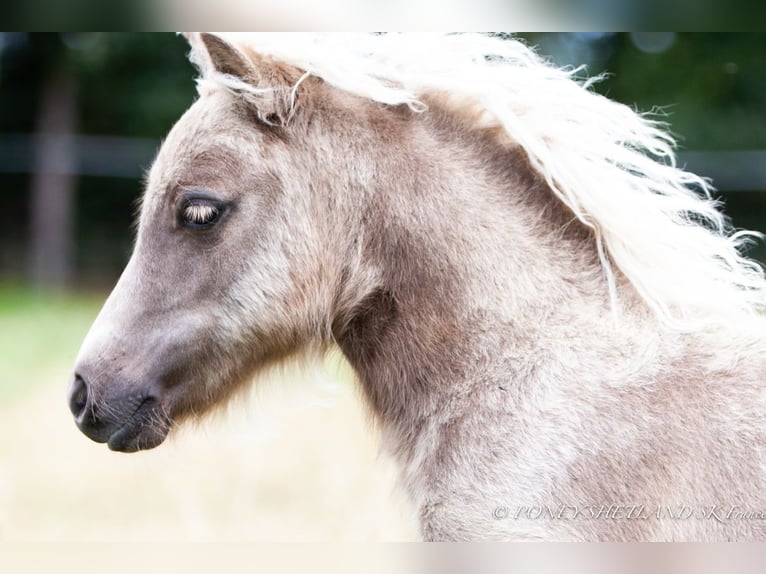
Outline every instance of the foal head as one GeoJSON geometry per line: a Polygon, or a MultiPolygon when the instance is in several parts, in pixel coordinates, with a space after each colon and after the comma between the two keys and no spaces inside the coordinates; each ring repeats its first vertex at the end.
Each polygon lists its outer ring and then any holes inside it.
{"type": "Polygon", "coordinates": [[[341,295],[335,288],[335,254],[344,251],[338,231],[343,228],[344,208],[340,203],[331,207],[315,188],[333,175],[332,162],[340,159],[329,142],[308,142],[310,108],[313,95],[322,95],[322,107],[331,106],[331,90],[313,77],[304,81],[301,71],[242,52],[214,36],[192,36],[193,56],[206,75],[216,74],[230,89],[201,86],[202,95],[175,125],[163,145],[148,178],[133,255],[81,348],[70,393],[70,407],[82,432],[118,451],[132,451],[160,445],[174,422],[223,401],[259,368],[311,344],[322,343],[328,331],[327,318],[341,295]]]}

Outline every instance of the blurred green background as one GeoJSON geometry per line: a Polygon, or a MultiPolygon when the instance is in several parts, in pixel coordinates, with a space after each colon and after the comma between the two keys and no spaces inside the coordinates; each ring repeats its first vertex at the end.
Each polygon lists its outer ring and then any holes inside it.
{"type": "MultiPolygon", "coordinates": [[[[335,539],[376,536],[407,539],[410,531],[397,516],[382,519],[391,483],[369,457],[369,427],[357,411],[350,385],[344,387],[340,409],[300,418],[271,447],[238,449],[242,426],[226,451],[219,440],[179,456],[167,447],[143,456],[141,466],[115,465],[113,455],[82,437],[69,419],[64,397],[69,371],[82,338],[129,256],[133,235],[132,226],[143,177],[162,138],[195,97],[194,70],[187,60],[185,39],[164,33],[0,33],[0,186],[3,204],[0,229],[0,436],[0,539],[73,537],[71,510],[81,501],[88,509],[77,524],[82,537],[97,539],[117,522],[122,526],[111,537],[171,536],[180,529],[191,537],[211,537],[236,523],[234,532],[263,538],[276,531],[284,538],[321,539],[320,531],[335,539]],[[128,507],[109,507],[120,494],[101,492],[103,506],[84,503],[95,495],[81,482],[54,481],[45,473],[82,475],[97,471],[113,490],[127,471],[134,488],[146,481],[146,497],[127,496],[128,507]],[[357,468],[359,495],[349,499],[348,477],[332,474],[321,480],[285,484],[284,476],[320,477],[328,471],[318,454],[329,441],[341,468],[357,468]],[[210,459],[218,473],[225,469],[241,500],[252,501],[253,515],[225,506],[210,485],[210,459]],[[268,459],[271,476],[245,466],[242,453],[268,459]],[[322,495],[331,523],[306,519],[322,495]],[[147,529],[142,517],[157,516],[157,503],[168,518],[147,529]],[[66,459],[51,458],[51,445],[67,455],[66,459]],[[157,491],[160,476],[166,476],[166,490],[157,491]],[[191,471],[190,458],[206,469],[191,471]],[[360,508],[370,512],[371,521],[359,516],[360,508]],[[178,494],[177,477],[186,485],[178,494]],[[336,505],[349,504],[346,514],[336,505]],[[384,494],[367,496],[375,488],[384,494]]],[[[737,227],[766,230],[766,34],[587,33],[521,35],[560,65],[587,65],[589,74],[610,73],[596,88],[610,97],[645,111],[661,107],[681,145],[681,164],[712,178],[737,227]]],[[[297,411],[292,398],[267,403],[287,419],[297,411]]],[[[759,245],[750,254],[766,262],[766,250],[759,245]]]]}

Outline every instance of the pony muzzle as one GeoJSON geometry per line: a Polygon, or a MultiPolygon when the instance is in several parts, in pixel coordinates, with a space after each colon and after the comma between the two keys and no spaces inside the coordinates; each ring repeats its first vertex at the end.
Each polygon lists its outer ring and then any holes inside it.
{"type": "Polygon", "coordinates": [[[149,390],[138,391],[118,397],[113,397],[107,400],[96,400],[96,395],[91,388],[86,377],[76,372],[69,390],[68,403],[76,424],[80,431],[93,441],[106,444],[112,451],[131,452],[153,448],[162,443],[170,430],[170,421],[164,413],[158,394],[149,390]]]}

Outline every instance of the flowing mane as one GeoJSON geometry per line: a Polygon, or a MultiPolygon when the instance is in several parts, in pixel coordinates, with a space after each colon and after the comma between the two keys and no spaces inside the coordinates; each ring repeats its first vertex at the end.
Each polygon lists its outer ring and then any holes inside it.
{"type": "MultiPolygon", "coordinates": [[[[589,89],[599,78],[581,79],[581,69],[561,69],[546,61],[520,41],[476,34],[436,35],[405,35],[259,34],[221,34],[246,54],[258,53],[295,66],[345,91],[388,105],[408,105],[413,111],[425,113],[424,95],[438,96],[455,112],[471,114],[478,126],[493,128],[524,148],[534,168],[543,176],[554,193],[593,234],[614,304],[619,301],[619,282],[614,275],[621,273],[663,321],[673,326],[686,327],[758,312],[763,303],[766,284],[762,267],[739,252],[760,234],[734,230],[712,196],[710,182],[675,165],[675,141],[663,125],[589,89]]],[[[264,92],[238,79],[221,74],[202,62],[196,62],[203,74],[199,82],[201,93],[218,85],[251,97],[264,92]]]]}

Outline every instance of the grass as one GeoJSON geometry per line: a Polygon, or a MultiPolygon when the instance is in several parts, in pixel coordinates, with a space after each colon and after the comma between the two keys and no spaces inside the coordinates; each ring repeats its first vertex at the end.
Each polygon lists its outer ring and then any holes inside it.
{"type": "MultiPolygon", "coordinates": [[[[104,296],[74,294],[33,290],[17,284],[0,284],[0,372],[2,376],[0,387],[0,404],[16,399],[40,385],[52,369],[59,369],[66,363],[73,363],[80,344],[103,302],[104,296]]],[[[64,389],[67,381],[61,380],[61,384],[64,389]]]]}

